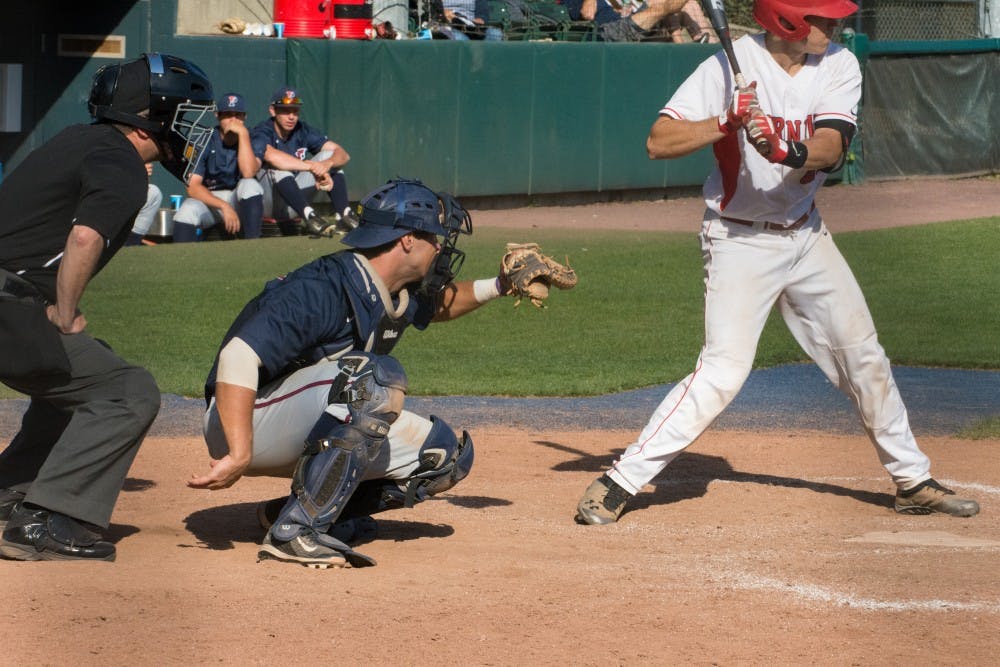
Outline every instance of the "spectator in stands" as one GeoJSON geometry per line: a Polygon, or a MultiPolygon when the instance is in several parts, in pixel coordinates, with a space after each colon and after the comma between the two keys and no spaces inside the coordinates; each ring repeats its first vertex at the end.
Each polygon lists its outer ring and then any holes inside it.
{"type": "Polygon", "coordinates": [[[499,28],[485,25],[490,21],[489,0],[442,0],[442,7],[444,20],[447,25],[442,27],[441,31],[451,39],[464,40],[473,39],[502,40],[503,36],[499,28]]]}
{"type": "MultiPolygon", "coordinates": [[[[135,218],[131,232],[123,245],[128,246],[141,245],[144,238],[151,228],[162,202],[162,192],[156,185],[149,183],[147,187],[147,196],[146,201],[135,218]]],[[[153,163],[146,163],[147,178],[152,175],[153,163]]]]}
{"type": "Polygon", "coordinates": [[[681,10],[687,0],[647,0],[637,6],[628,1],[614,0],[561,0],[561,4],[565,6],[570,17],[575,21],[594,21],[598,26],[601,41],[629,42],[640,41],[669,15],[681,10]]]}
{"type": "Polygon", "coordinates": [[[687,0],[681,11],[670,14],[666,19],[667,28],[672,41],[678,43],[684,42],[684,31],[685,29],[690,41],[704,44],[709,43],[718,43],[717,39],[711,30],[710,23],[702,10],[698,0],[687,0]]]}
{"type": "Polygon", "coordinates": [[[298,215],[311,235],[346,232],[357,227],[357,217],[349,205],[346,178],[342,168],[351,159],[347,151],[319,130],[307,124],[299,118],[303,100],[292,86],[283,86],[273,93],[269,107],[270,118],[257,125],[253,130],[254,140],[262,139],[266,144],[262,168],[256,178],[263,184],[265,212],[278,219],[289,219],[298,215]],[[327,191],[336,222],[329,222],[320,216],[310,202],[317,189],[327,191]]]}
{"type": "Polygon", "coordinates": [[[213,131],[205,149],[187,184],[187,197],[174,215],[173,239],[175,243],[202,240],[204,231],[221,223],[228,235],[233,236],[240,232],[245,239],[260,238],[263,218],[263,189],[255,177],[262,163],[265,147],[263,139],[251,139],[251,133],[245,123],[246,115],[245,100],[241,94],[227,93],[218,98],[216,114],[219,124],[213,131]]]}

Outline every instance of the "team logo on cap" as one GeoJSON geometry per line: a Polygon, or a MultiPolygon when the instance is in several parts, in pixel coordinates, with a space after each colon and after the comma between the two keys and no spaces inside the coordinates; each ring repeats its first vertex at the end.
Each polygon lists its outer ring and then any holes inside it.
{"type": "Polygon", "coordinates": [[[229,108],[233,108],[237,106],[239,98],[235,95],[228,95],[226,105],[229,108]]]}

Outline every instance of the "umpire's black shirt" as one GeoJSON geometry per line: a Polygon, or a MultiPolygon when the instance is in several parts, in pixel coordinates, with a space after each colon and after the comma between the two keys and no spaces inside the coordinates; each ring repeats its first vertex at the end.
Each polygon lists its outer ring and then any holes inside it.
{"type": "Polygon", "coordinates": [[[117,128],[107,124],[69,126],[33,152],[0,183],[0,266],[34,283],[51,303],[56,301],[56,278],[59,264],[72,226],[81,225],[93,228],[105,238],[105,247],[95,273],[106,264],[126,240],[139,210],[145,202],[148,182],[144,164],[132,143],[117,128]]]}

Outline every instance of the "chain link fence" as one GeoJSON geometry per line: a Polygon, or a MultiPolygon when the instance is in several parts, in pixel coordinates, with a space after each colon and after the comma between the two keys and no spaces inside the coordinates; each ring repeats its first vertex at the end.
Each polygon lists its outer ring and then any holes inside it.
{"type": "MultiPolygon", "coordinates": [[[[982,17],[990,15],[986,8],[990,0],[856,0],[861,8],[857,14],[846,20],[847,24],[855,30],[868,35],[870,40],[953,40],[976,39],[990,32],[987,26],[981,26],[982,17]]],[[[725,0],[725,5],[733,35],[756,31],[760,28],[753,19],[753,0],[725,0]]]]}

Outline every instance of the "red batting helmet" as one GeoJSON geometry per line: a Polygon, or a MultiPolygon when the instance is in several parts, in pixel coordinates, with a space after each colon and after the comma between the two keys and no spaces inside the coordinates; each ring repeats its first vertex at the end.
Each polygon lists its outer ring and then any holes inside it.
{"type": "Polygon", "coordinates": [[[801,41],[809,35],[810,27],[804,18],[811,16],[833,19],[842,19],[858,11],[858,6],[849,0],[756,0],[753,12],[754,19],[766,30],[787,41],[801,41]]]}

